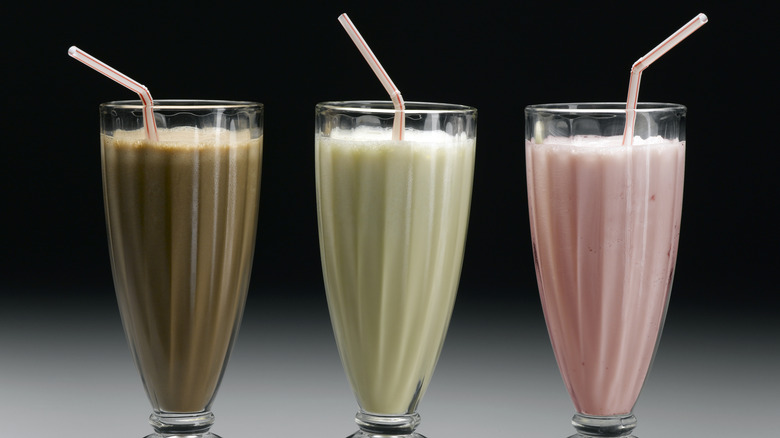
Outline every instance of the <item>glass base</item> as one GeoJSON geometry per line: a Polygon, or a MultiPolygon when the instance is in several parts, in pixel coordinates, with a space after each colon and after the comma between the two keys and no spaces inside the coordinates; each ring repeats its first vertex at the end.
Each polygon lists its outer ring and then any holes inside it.
{"type": "Polygon", "coordinates": [[[596,416],[577,413],[572,417],[572,424],[578,433],[568,438],[593,438],[597,437],[612,438],[636,438],[631,434],[636,426],[636,417],[632,414],[626,414],[611,416],[596,416]]]}
{"type": "Polygon", "coordinates": [[[420,417],[417,413],[397,415],[379,415],[366,413],[361,411],[356,414],[355,421],[360,429],[348,438],[381,438],[390,436],[395,437],[426,438],[422,435],[414,431],[420,422],[420,417]]]}
{"type": "MultiPolygon", "coordinates": [[[[595,436],[593,435],[587,435],[575,434],[568,437],[569,438],[592,438],[595,436]]],[[[623,435],[618,438],[638,438],[635,436],[630,434],[628,435],[623,435]]]]}
{"type": "Polygon", "coordinates": [[[221,438],[220,436],[210,432],[199,434],[163,434],[155,433],[148,435],[143,438],[221,438]]]}
{"type": "MultiPolygon", "coordinates": [[[[607,435],[581,435],[577,433],[574,433],[576,434],[570,436],[569,438],[592,438],[595,436],[609,436],[607,435]]],[[[620,435],[620,437],[618,438],[638,438],[633,435],[628,434],[630,435],[620,435]]]]}
{"type": "Polygon", "coordinates": [[[346,438],[382,438],[393,437],[416,438],[426,438],[425,436],[419,433],[415,432],[409,433],[411,434],[393,435],[381,434],[371,433],[360,430],[346,438]]]}

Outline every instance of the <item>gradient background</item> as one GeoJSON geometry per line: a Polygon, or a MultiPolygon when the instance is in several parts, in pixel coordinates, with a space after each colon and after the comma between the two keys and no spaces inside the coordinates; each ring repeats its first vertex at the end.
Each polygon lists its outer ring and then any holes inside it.
{"type": "Polygon", "coordinates": [[[352,419],[357,408],[339,361],[328,318],[320,269],[313,168],[313,106],[323,100],[387,99],[383,90],[336,19],[341,12],[348,12],[407,99],[468,104],[479,108],[478,150],[470,227],[458,301],[437,371],[419,411],[424,419],[418,430],[431,438],[500,435],[559,438],[571,434],[572,406],[555,365],[537,295],[528,228],[523,142],[523,106],[534,103],[625,100],[630,65],[699,12],[706,12],[711,22],[644,72],[639,100],[680,102],[688,106],[688,147],[682,236],[674,288],[663,339],[646,386],[635,409],[639,437],[734,437],[772,433],[780,407],[780,332],[778,288],[778,151],[771,141],[777,87],[773,65],[779,42],[768,1],[716,7],[703,2],[511,2],[484,0],[473,2],[172,2],[98,3],[45,6],[26,1],[3,16],[3,85],[2,231],[0,249],[0,404],[5,436],[140,437],[152,431],[146,421],[150,409],[123,335],[114,296],[105,234],[98,135],[98,103],[136,96],[67,56],[68,47],[74,44],[148,86],[155,98],[251,99],[267,104],[263,181],[254,271],[243,326],[213,410],[218,418],[213,430],[226,438],[278,435],[344,437],[355,429],[352,419]]]}

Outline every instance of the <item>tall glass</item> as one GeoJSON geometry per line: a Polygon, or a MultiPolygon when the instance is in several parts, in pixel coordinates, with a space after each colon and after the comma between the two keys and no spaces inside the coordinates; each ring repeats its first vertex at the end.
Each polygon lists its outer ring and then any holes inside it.
{"type": "Polygon", "coordinates": [[[416,409],[431,379],[447,330],[459,282],[469,213],[476,141],[476,109],[464,106],[426,103],[406,103],[404,140],[392,140],[392,124],[396,114],[390,102],[331,102],[317,104],[315,137],[316,185],[322,266],[331,320],[343,365],[360,408],[355,418],[360,430],[352,436],[361,437],[380,435],[421,436],[414,431],[420,421],[416,409]]]}
{"type": "Polygon", "coordinates": [[[214,421],[211,407],[240,324],[249,282],[255,242],[260,183],[263,131],[263,106],[257,103],[218,101],[155,101],[155,116],[159,133],[159,142],[150,141],[144,136],[142,104],[138,101],[109,102],[100,106],[103,183],[109,243],[116,295],[125,333],[153,409],[149,420],[155,432],[149,437],[216,437],[209,430],[214,421]]]}
{"type": "Polygon", "coordinates": [[[578,437],[629,437],[637,422],[632,411],[653,359],[666,313],[677,254],[682,204],[685,146],[685,107],[673,104],[640,104],[636,112],[636,136],[631,146],[621,145],[626,113],[624,103],[530,105],[525,111],[526,162],[530,219],[534,259],[542,304],[550,337],[559,368],[576,410],[572,422],[578,437]]]}

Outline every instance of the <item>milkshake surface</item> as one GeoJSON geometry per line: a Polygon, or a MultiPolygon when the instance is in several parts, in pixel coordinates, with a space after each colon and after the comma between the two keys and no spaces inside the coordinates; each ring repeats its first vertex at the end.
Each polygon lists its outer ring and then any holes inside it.
{"type": "Polygon", "coordinates": [[[601,416],[631,413],[651,363],[665,316],[677,254],[682,204],[685,143],[658,138],[636,139],[633,146],[621,146],[622,137],[576,137],[568,138],[546,137],[543,144],[525,141],[530,221],[537,277],[543,309],[556,358],[566,386],[579,413],[601,416]]]}
{"type": "Polygon", "coordinates": [[[255,242],[262,153],[262,138],[251,139],[248,131],[229,131],[221,129],[184,127],[158,130],[160,142],[150,142],[143,131],[115,131],[112,136],[101,134],[104,188],[109,244],[117,299],[126,335],[155,412],[200,412],[208,409],[219,384],[230,349],[238,330],[247,292],[255,242]]]}
{"type": "Polygon", "coordinates": [[[426,132],[407,130],[403,141],[392,140],[388,129],[361,127],[354,130],[333,129],[328,136],[317,135],[315,143],[317,192],[323,272],[332,324],[344,367],[361,409],[369,413],[386,415],[412,413],[429,383],[445,337],[459,281],[468,221],[476,140],[439,131],[426,132]]]}

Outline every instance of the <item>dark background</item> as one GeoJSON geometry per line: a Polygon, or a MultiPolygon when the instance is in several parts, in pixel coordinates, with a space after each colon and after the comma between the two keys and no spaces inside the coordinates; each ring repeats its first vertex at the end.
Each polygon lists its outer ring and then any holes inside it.
{"type": "MultiPolygon", "coordinates": [[[[278,311],[305,324],[307,320],[328,320],[320,268],[314,183],[313,128],[314,104],[324,100],[387,99],[385,92],[336,19],[347,11],[407,100],[459,103],[479,108],[477,159],[470,224],[460,290],[453,320],[496,327],[497,321],[527,318],[541,334],[544,330],[535,282],[528,227],[523,140],[523,107],[529,104],[574,101],[625,101],[631,64],[696,15],[704,11],[711,21],[644,72],[639,100],[682,103],[688,107],[686,180],[681,243],[667,326],[682,338],[716,342],[697,322],[743,331],[747,337],[732,339],[734,345],[753,342],[769,359],[778,360],[778,243],[778,150],[771,138],[777,90],[773,60],[779,45],[769,1],[732,4],[690,1],[626,2],[517,2],[485,0],[440,2],[109,2],[45,5],[26,1],[13,12],[4,11],[2,37],[3,154],[0,177],[3,199],[0,256],[0,316],[10,328],[43,335],[63,321],[84,329],[91,320],[105,320],[109,329],[121,332],[113,292],[103,213],[97,107],[102,102],[137,96],[66,55],[70,45],[77,46],[147,86],[156,99],[177,98],[253,100],[266,105],[262,192],[255,260],[245,325],[278,311]],[[760,345],[750,334],[761,332],[760,345]]],[[[507,345],[523,342],[507,332],[507,345]]],[[[566,426],[568,411],[564,410],[559,421],[566,426]]],[[[63,345],[76,341],[60,334],[63,345]]],[[[548,390],[565,393],[561,384],[548,390]]]]}
{"type": "Polygon", "coordinates": [[[276,2],[214,3],[142,2],[135,4],[95,3],[86,8],[65,5],[49,7],[43,16],[27,4],[4,30],[4,150],[2,185],[5,201],[0,289],[70,290],[65,300],[94,298],[89,291],[112,287],[102,206],[97,106],[104,101],[137,98],[134,94],[67,56],[68,46],[76,45],[147,86],[155,98],[251,99],[266,104],[264,171],[253,289],[307,289],[320,296],[321,287],[313,171],[313,105],[323,100],[386,99],[384,91],[336,19],[341,12],[348,12],[407,99],[467,104],[479,109],[478,152],[469,236],[462,280],[465,300],[485,289],[506,291],[506,299],[518,299],[517,289],[535,283],[529,243],[523,145],[523,107],[528,104],[573,101],[624,101],[631,64],[701,11],[708,14],[710,22],[654,64],[643,75],[639,100],[682,103],[688,106],[688,153],[682,237],[676,280],[675,306],[765,308],[766,302],[778,303],[775,294],[758,294],[757,289],[777,291],[774,272],[778,265],[776,148],[766,138],[776,86],[770,64],[778,42],[768,9],[745,2],[738,7],[716,7],[690,1],[656,2],[651,7],[632,2],[481,2],[317,3],[276,2]]]}

